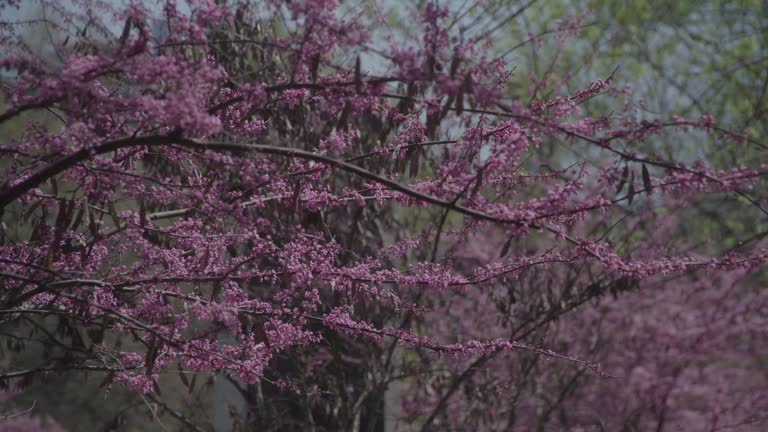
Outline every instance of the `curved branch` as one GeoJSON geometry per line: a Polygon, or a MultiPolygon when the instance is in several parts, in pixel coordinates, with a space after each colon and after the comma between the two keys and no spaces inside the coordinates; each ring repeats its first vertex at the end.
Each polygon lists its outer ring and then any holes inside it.
{"type": "MultiPolygon", "coordinates": [[[[525,221],[505,219],[414,190],[395,181],[379,175],[351,163],[304,150],[260,144],[250,144],[219,142],[204,142],[186,138],[180,138],[176,132],[167,135],[127,138],[111,141],[89,149],[82,149],[39,170],[22,181],[0,193],[0,210],[30,190],[36,187],[44,181],[94,156],[125,148],[137,146],[155,146],[175,144],[191,148],[207,150],[262,153],[319,162],[356,175],[387,187],[417,200],[451,210],[484,221],[503,224],[523,225],[525,221]]],[[[560,235],[551,228],[530,223],[529,228],[546,230],[560,235]]],[[[565,236],[566,240],[575,245],[581,244],[578,240],[565,236]]]]}

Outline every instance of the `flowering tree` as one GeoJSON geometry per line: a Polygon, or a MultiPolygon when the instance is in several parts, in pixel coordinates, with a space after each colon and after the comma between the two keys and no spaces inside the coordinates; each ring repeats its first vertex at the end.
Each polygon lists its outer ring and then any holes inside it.
{"type": "MultiPolygon", "coordinates": [[[[3,22],[1,40],[6,81],[0,125],[26,118],[24,133],[2,141],[0,316],[4,326],[15,326],[14,352],[33,342],[46,347],[32,364],[10,355],[0,376],[5,386],[64,371],[88,371],[134,390],[186,428],[205,429],[162,397],[161,375],[174,374],[192,392],[199,374],[216,374],[233,382],[251,406],[242,423],[268,430],[376,430],[383,427],[386,391],[396,383],[403,389],[401,425],[410,428],[492,429],[601,426],[631,430],[672,423],[710,427],[764,425],[764,364],[765,293],[759,288],[767,252],[759,232],[726,247],[686,233],[687,218],[700,203],[735,198],[740,210],[765,218],[764,199],[753,192],[767,166],[718,167],[666,158],[653,145],[687,133],[747,147],[747,136],[719,127],[713,118],[648,118],[626,89],[614,86],[620,72],[614,69],[586,84],[567,78],[520,76],[493,51],[498,26],[476,26],[479,14],[433,2],[408,8],[411,32],[389,22],[386,4],[339,5],[337,1],[168,2],[163,5],[76,0],[68,4],[44,0],[45,18],[38,22],[3,22]],[[23,37],[30,24],[49,33],[46,49],[37,50],[23,37]],[[509,89],[522,82],[528,87],[529,102],[509,89]],[[591,113],[607,100],[618,100],[614,111],[591,113]]],[[[557,45],[578,34],[582,19],[560,20],[553,31],[557,45]]]]}

